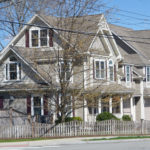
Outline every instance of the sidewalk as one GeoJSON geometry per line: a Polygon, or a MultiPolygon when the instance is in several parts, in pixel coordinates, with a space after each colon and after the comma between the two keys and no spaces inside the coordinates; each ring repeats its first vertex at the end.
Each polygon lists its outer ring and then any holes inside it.
{"type": "Polygon", "coordinates": [[[5,147],[28,147],[45,146],[50,146],[67,145],[81,144],[96,143],[111,143],[128,142],[141,141],[146,140],[150,141],[150,139],[136,139],[120,140],[110,140],[94,141],[84,141],[82,140],[90,139],[94,139],[98,138],[96,139],[105,138],[111,138],[112,136],[110,137],[86,137],[72,138],[56,139],[46,140],[34,141],[18,142],[12,142],[4,143],[0,143],[0,148],[5,147]]]}

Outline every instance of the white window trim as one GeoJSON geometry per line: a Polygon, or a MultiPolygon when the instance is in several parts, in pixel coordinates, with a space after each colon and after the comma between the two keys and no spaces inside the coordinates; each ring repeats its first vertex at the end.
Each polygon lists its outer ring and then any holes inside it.
{"type": "MultiPolygon", "coordinates": [[[[40,32],[41,30],[44,30],[44,29],[40,29],[41,28],[35,27],[29,30],[29,43],[31,48],[49,47],[49,30],[47,29],[47,45],[46,46],[41,46],[41,43],[40,43],[40,32]],[[32,31],[37,30],[38,31],[38,46],[32,46],[32,31]]],[[[46,30],[46,29],[45,29],[46,30]]]]}
{"type": "Polygon", "coordinates": [[[34,95],[31,95],[31,115],[34,116],[34,100],[33,102],[34,97],[41,97],[41,116],[45,115],[44,114],[44,99],[43,95],[36,94],[32,94],[34,95]]]}
{"type": "MultiPolygon", "coordinates": [[[[22,72],[21,73],[21,74],[20,76],[20,71],[23,71],[22,70],[22,63],[18,61],[12,61],[8,60],[4,65],[4,69],[5,73],[4,74],[5,76],[4,81],[13,81],[11,82],[16,81],[20,81],[21,80],[22,72]],[[9,67],[10,69],[10,64],[17,64],[17,79],[13,80],[10,79],[10,73],[9,75],[10,72],[9,67]],[[21,65],[21,70],[20,70],[19,69],[19,65],[21,65]],[[6,72],[6,64],[7,66],[7,75],[6,72]]],[[[14,57],[16,56],[11,56],[7,59],[10,59],[10,57],[14,57]]]]}
{"type": "Polygon", "coordinates": [[[106,60],[102,59],[94,59],[94,72],[95,76],[94,74],[95,79],[106,79],[106,60]],[[104,62],[104,78],[101,78],[101,72],[100,74],[100,78],[97,78],[96,75],[96,61],[99,61],[99,63],[102,62],[104,62]]]}
{"type": "MultiPolygon", "coordinates": [[[[145,70],[146,74],[146,82],[149,83],[150,83],[150,81],[147,80],[147,68],[149,67],[150,69],[150,66],[146,66],[146,72],[145,70]]],[[[149,73],[149,75],[150,75],[150,74],[149,73]]]]}

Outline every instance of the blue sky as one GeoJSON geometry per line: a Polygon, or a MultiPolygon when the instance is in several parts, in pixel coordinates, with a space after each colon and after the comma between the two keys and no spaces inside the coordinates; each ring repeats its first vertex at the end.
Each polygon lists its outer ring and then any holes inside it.
{"type": "Polygon", "coordinates": [[[124,26],[135,29],[135,30],[139,30],[150,29],[150,0],[106,0],[107,2],[107,6],[114,7],[114,8],[132,12],[139,13],[137,14],[124,12],[124,11],[116,11],[114,12],[116,13],[111,15],[112,19],[109,19],[110,23],[117,24],[123,26],[124,26]],[[139,15],[139,14],[143,14],[144,15],[139,15]]]}

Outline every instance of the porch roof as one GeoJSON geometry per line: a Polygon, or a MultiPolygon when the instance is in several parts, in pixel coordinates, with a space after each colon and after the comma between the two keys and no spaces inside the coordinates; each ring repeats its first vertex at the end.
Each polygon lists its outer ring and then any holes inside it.
{"type": "Polygon", "coordinates": [[[91,91],[95,92],[99,92],[103,94],[105,93],[109,93],[110,95],[110,93],[115,94],[130,94],[134,93],[134,89],[130,88],[128,88],[119,84],[110,84],[108,85],[94,86],[92,88],[88,88],[87,91],[93,92],[91,91]]]}

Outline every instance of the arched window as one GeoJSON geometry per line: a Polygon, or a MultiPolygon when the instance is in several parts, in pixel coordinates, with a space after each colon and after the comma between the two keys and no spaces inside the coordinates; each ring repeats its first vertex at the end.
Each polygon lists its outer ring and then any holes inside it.
{"type": "Polygon", "coordinates": [[[112,60],[110,60],[109,63],[109,77],[110,81],[114,81],[114,65],[112,60]]]}
{"type": "Polygon", "coordinates": [[[20,80],[21,78],[21,66],[20,62],[17,62],[19,61],[15,58],[17,57],[11,56],[9,59],[8,63],[6,65],[6,80],[20,80]]]}

